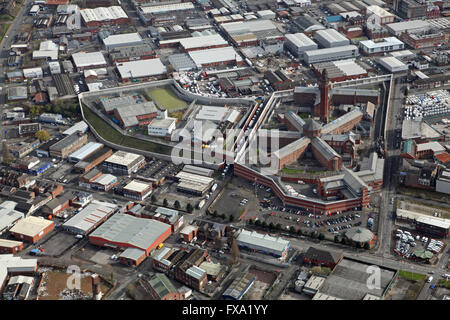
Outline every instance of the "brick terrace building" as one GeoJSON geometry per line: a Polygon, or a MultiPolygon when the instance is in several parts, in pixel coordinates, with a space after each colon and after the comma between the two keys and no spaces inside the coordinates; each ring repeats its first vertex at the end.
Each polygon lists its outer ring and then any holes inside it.
{"type": "Polygon", "coordinates": [[[310,264],[318,266],[324,266],[328,267],[332,270],[342,259],[344,254],[340,253],[322,250],[310,247],[304,255],[303,258],[304,263],[310,264]]]}
{"type": "Polygon", "coordinates": [[[10,229],[10,233],[14,238],[28,242],[35,243],[41,239],[50,232],[54,229],[54,222],[44,219],[32,216],[30,216],[19,221],[10,229]]]}

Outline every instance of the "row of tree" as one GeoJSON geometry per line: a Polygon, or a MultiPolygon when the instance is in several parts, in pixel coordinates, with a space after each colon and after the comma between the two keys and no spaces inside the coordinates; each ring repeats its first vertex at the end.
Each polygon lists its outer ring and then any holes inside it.
{"type": "MultiPolygon", "coordinates": [[[[189,213],[192,213],[194,209],[193,205],[191,203],[187,203],[186,207],[186,211],[189,213]]],[[[178,210],[182,207],[181,206],[180,201],[176,200],[173,205],[174,208],[178,210]]],[[[157,199],[155,195],[152,195],[151,197],[151,201],[152,203],[156,203],[157,199]]],[[[168,207],[168,201],[165,197],[163,200],[163,205],[164,207],[168,207]]]]}

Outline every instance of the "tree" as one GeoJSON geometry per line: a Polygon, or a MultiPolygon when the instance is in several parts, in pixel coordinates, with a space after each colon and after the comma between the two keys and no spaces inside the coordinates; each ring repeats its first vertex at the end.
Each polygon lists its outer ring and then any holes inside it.
{"type": "Polygon", "coordinates": [[[324,234],[320,233],[318,237],[319,240],[324,240],[325,237],[324,234]]]}
{"type": "Polygon", "coordinates": [[[222,213],[221,215],[220,213],[220,218],[224,220],[226,217],[224,213],[222,213]]]}
{"type": "Polygon", "coordinates": [[[41,141],[39,142],[45,142],[49,140],[50,138],[50,137],[49,133],[45,130],[40,130],[35,133],[35,137],[41,141]]]}
{"type": "Polygon", "coordinates": [[[271,222],[269,224],[269,229],[275,229],[275,225],[271,222]]]}
{"type": "Polygon", "coordinates": [[[232,263],[233,264],[237,263],[240,256],[240,251],[235,238],[234,237],[232,243],[231,247],[232,263]]]}
{"type": "Polygon", "coordinates": [[[255,223],[256,226],[260,226],[261,224],[260,220],[256,220],[255,223]]]}
{"type": "Polygon", "coordinates": [[[262,222],[262,227],[267,228],[268,226],[267,222],[265,221],[262,222]]]}
{"type": "Polygon", "coordinates": [[[153,203],[157,202],[155,201],[157,200],[155,195],[153,193],[151,197],[151,202],[153,203]]]}
{"type": "Polygon", "coordinates": [[[212,214],[213,217],[217,217],[218,215],[218,213],[216,209],[212,214]]]}
{"type": "Polygon", "coordinates": [[[370,249],[370,245],[369,242],[365,242],[364,245],[364,249],[369,250],[370,249]]]}
{"type": "Polygon", "coordinates": [[[275,225],[277,226],[275,226],[277,230],[281,230],[282,228],[281,224],[279,223],[277,224],[275,225]]]}
{"type": "Polygon", "coordinates": [[[193,211],[193,207],[191,203],[188,203],[186,207],[186,209],[188,213],[192,213],[193,211]]]}
{"type": "Polygon", "coordinates": [[[296,232],[296,230],[294,226],[291,226],[289,230],[291,232],[289,233],[295,234],[296,232]]]}
{"type": "Polygon", "coordinates": [[[297,235],[301,236],[303,233],[301,229],[299,228],[297,231],[297,235]]]}
{"type": "Polygon", "coordinates": [[[231,214],[230,213],[229,220],[231,222],[235,221],[234,220],[234,216],[231,214]]]}
{"type": "Polygon", "coordinates": [[[180,203],[177,199],[174,203],[174,207],[175,209],[179,209],[180,207],[180,203]]]}
{"type": "Polygon", "coordinates": [[[345,238],[342,238],[341,241],[342,244],[347,244],[347,242],[345,238]]]}
{"type": "Polygon", "coordinates": [[[248,223],[251,225],[255,224],[254,223],[254,220],[252,219],[248,219],[248,223]]]}
{"type": "Polygon", "coordinates": [[[163,202],[163,206],[166,207],[168,206],[168,202],[166,198],[164,198],[163,202]]]}
{"type": "Polygon", "coordinates": [[[339,243],[339,237],[336,235],[335,234],[334,241],[335,243],[339,243]]]}

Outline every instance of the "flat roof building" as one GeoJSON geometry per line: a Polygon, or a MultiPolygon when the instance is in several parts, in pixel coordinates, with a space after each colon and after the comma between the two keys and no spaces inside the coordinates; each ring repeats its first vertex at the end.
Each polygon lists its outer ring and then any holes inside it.
{"type": "Polygon", "coordinates": [[[297,57],[302,58],[304,52],[317,49],[318,47],[316,43],[306,35],[303,33],[296,33],[294,34],[286,34],[285,37],[285,46],[293,55],[297,57]]]}
{"type": "Polygon", "coordinates": [[[369,40],[359,41],[359,48],[366,54],[374,54],[394,51],[397,50],[402,50],[405,46],[403,42],[399,40],[395,37],[387,37],[377,41],[369,40]]]}
{"type": "Polygon", "coordinates": [[[167,72],[166,68],[159,58],[149,59],[119,63],[116,66],[119,74],[122,81],[126,81],[130,80],[164,76],[167,72]]]}
{"type": "Polygon", "coordinates": [[[233,300],[241,300],[242,298],[248,291],[252,286],[256,279],[254,275],[248,272],[245,272],[238,275],[224,292],[222,296],[226,299],[233,300]]]}
{"type": "Polygon", "coordinates": [[[145,43],[141,36],[137,33],[123,33],[125,34],[121,34],[109,35],[109,36],[102,39],[104,45],[107,50],[111,50],[119,47],[130,46],[140,45],[145,43]]]}
{"type": "Polygon", "coordinates": [[[238,236],[236,240],[239,247],[244,248],[251,251],[261,252],[265,254],[272,255],[279,258],[284,257],[287,253],[290,246],[290,242],[281,238],[277,238],[255,232],[251,232],[244,229],[242,229],[238,236]]]}
{"type": "Polygon", "coordinates": [[[346,59],[355,58],[359,56],[359,52],[357,47],[353,45],[346,45],[337,47],[320,49],[307,51],[304,54],[304,58],[305,62],[309,63],[309,64],[329,61],[346,59]]]}
{"type": "Polygon", "coordinates": [[[236,65],[242,65],[243,61],[242,57],[238,54],[232,46],[225,47],[217,48],[203,50],[199,50],[189,51],[188,53],[190,57],[195,64],[199,69],[218,65],[225,65],[229,64],[236,65]]]}
{"type": "Polygon", "coordinates": [[[70,162],[75,163],[80,161],[84,159],[104,146],[102,143],[94,142],[90,142],[85,145],[73,153],[69,155],[68,160],[70,162]]]}
{"type": "Polygon", "coordinates": [[[147,196],[151,194],[152,190],[152,183],[143,182],[143,181],[134,180],[130,182],[127,185],[122,188],[123,195],[128,198],[134,199],[140,201],[144,200],[147,196]]]}
{"type": "Polygon", "coordinates": [[[145,164],[145,160],[144,156],[119,150],[103,162],[103,166],[105,170],[111,173],[116,173],[125,175],[129,175],[131,172],[136,171],[145,164]]]}
{"type": "Polygon", "coordinates": [[[10,230],[10,233],[17,239],[32,243],[35,243],[46,235],[54,229],[54,222],[46,219],[31,216],[18,221],[10,230]]]}
{"type": "Polygon", "coordinates": [[[391,73],[403,72],[408,70],[408,66],[406,64],[394,57],[383,57],[378,59],[378,63],[391,73]]]}

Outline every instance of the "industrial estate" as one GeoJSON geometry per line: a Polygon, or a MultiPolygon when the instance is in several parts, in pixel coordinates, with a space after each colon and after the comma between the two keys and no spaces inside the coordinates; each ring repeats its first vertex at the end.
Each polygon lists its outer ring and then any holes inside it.
{"type": "Polygon", "coordinates": [[[260,300],[450,300],[450,92],[449,54],[450,8],[448,1],[418,0],[83,0],[5,0],[0,7],[0,98],[1,118],[0,211],[0,300],[224,300],[231,301],[260,300]],[[370,285],[376,267],[377,286],[370,285]]]}

